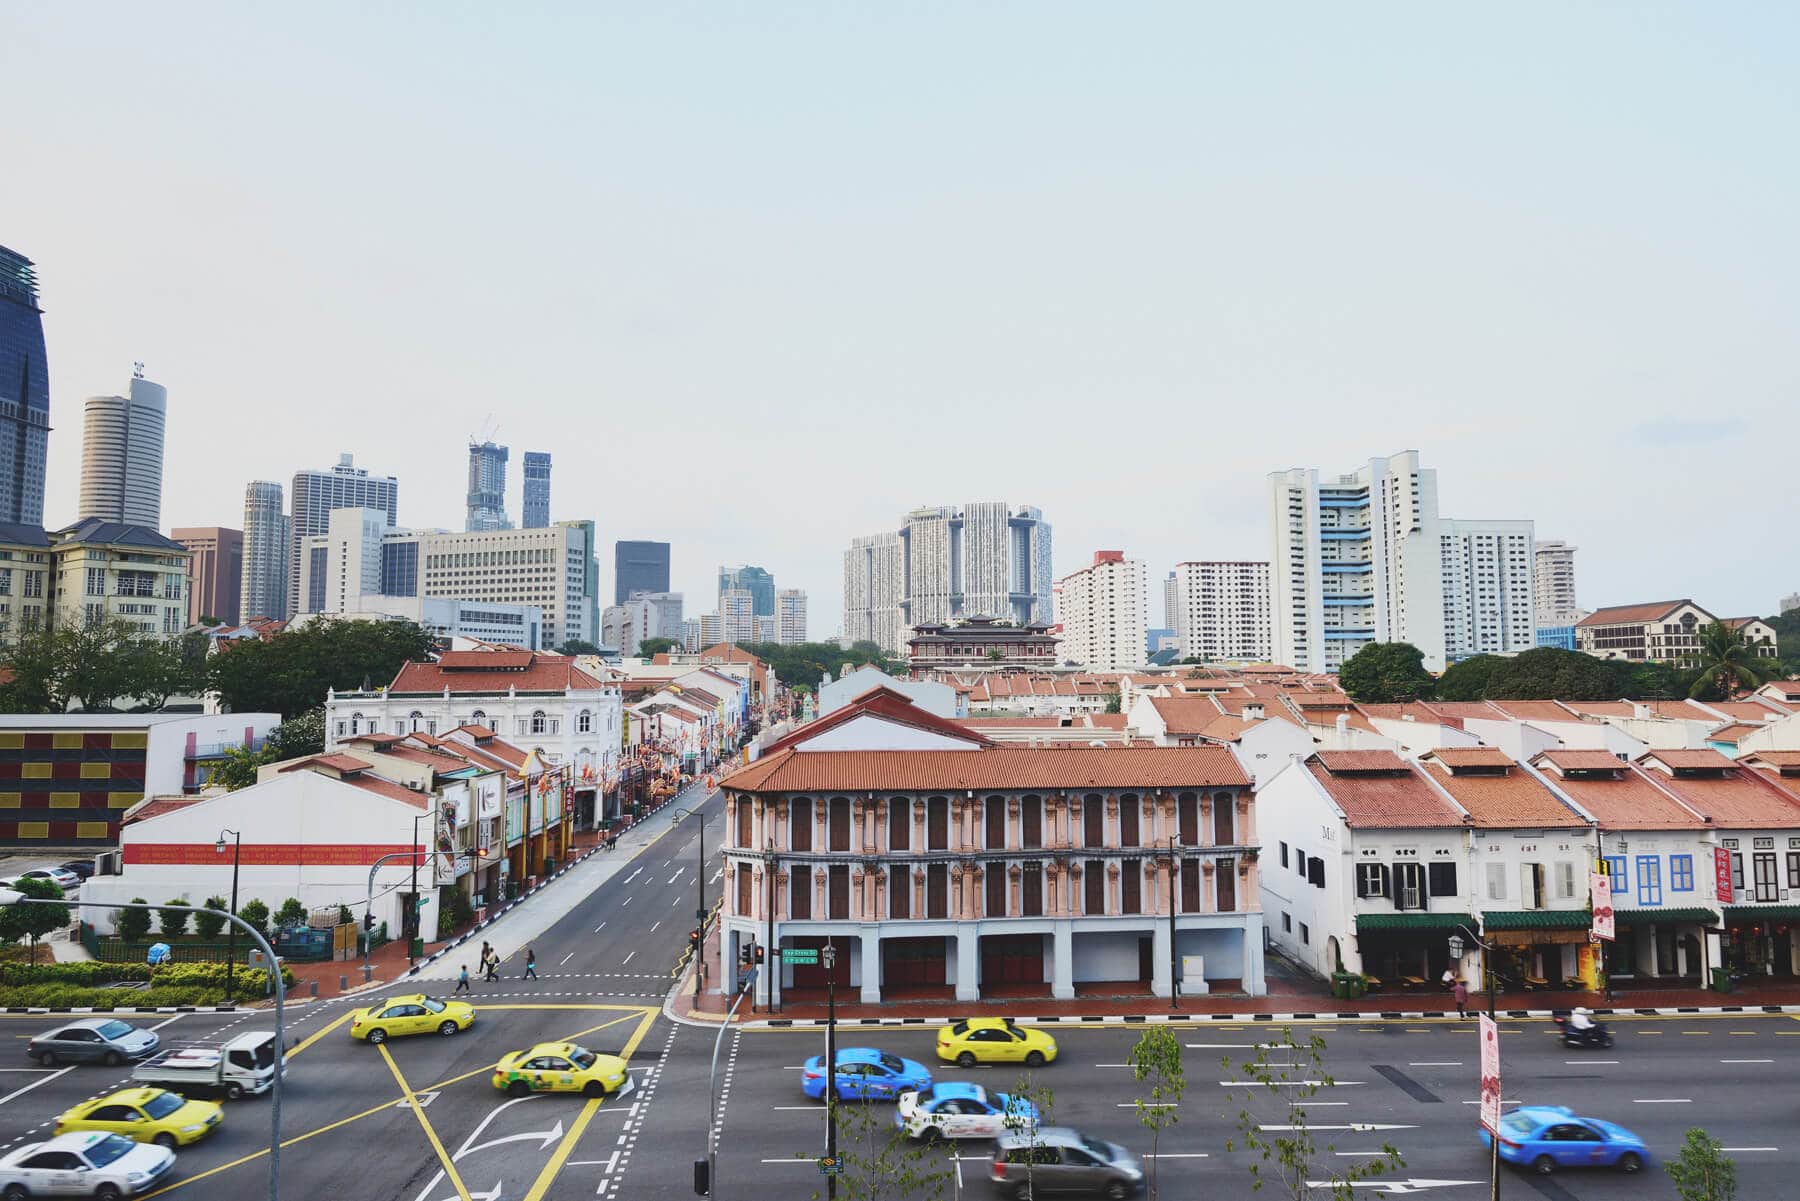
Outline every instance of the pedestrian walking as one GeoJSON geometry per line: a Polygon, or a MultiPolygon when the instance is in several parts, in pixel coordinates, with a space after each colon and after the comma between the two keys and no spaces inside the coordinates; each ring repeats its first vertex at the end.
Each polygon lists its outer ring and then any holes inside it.
{"type": "Polygon", "coordinates": [[[528,948],[526,954],[526,967],[524,975],[524,979],[538,979],[536,968],[535,949],[528,948]]]}
{"type": "Polygon", "coordinates": [[[1468,990],[1464,981],[1458,979],[1455,983],[1452,991],[1459,1018],[1466,1018],[1466,1006],[1468,995],[1468,990]]]}
{"type": "Polygon", "coordinates": [[[461,969],[455,992],[471,991],[470,976],[468,968],[465,963],[461,969]]]}
{"type": "Polygon", "coordinates": [[[500,963],[500,958],[497,952],[490,950],[484,966],[486,980],[492,982],[497,980],[497,974],[500,963]]]}

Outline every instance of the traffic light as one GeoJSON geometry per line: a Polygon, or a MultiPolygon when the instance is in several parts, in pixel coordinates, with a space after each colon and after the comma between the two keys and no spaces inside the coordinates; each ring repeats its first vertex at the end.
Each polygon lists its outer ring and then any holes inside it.
{"type": "Polygon", "coordinates": [[[748,943],[740,945],[739,952],[740,964],[747,966],[752,962],[752,944],[748,943]]]}
{"type": "Polygon", "coordinates": [[[765,953],[764,948],[760,943],[754,945],[753,952],[753,962],[759,965],[763,963],[765,958],[765,953]]]}
{"type": "Polygon", "coordinates": [[[699,928],[695,928],[690,931],[689,940],[690,948],[698,954],[701,940],[701,932],[699,928]]]}
{"type": "Polygon", "coordinates": [[[376,923],[374,915],[371,912],[364,915],[363,923],[364,929],[372,932],[376,923]]]}

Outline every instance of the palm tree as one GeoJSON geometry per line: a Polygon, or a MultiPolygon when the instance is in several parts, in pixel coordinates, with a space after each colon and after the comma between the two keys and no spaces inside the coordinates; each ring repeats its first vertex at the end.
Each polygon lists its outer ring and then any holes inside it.
{"type": "Polygon", "coordinates": [[[1741,688],[1751,690],[1773,678],[1776,673],[1772,665],[1758,657],[1755,647],[1747,641],[1741,631],[1715,621],[1704,630],[1700,638],[1699,661],[1701,672],[1688,693],[1695,700],[1714,689],[1727,700],[1741,688]]]}

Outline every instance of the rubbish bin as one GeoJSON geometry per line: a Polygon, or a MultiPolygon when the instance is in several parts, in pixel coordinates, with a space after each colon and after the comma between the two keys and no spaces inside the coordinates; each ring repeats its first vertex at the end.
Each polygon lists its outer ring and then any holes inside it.
{"type": "Polygon", "coordinates": [[[552,875],[556,872],[557,866],[557,860],[555,856],[546,855],[544,862],[544,875],[547,877],[552,875]]]}
{"type": "Polygon", "coordinates": [[[1712,971],[1712,988],[1719,993],[1729,993],[1733,991],[1733,982],[1728,968],[1714,967],[1712,971]]]}
{"type": "Polygon", "coordinates": [[[416,959],[424,957],[424,941],[421,937],[415,936],[409,940],[409,957],[416,959]]]}

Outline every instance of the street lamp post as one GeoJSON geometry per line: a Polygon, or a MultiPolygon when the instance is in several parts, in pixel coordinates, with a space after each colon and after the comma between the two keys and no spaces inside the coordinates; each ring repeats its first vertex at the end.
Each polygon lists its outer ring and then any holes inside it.
{"type": "Polygon", "coordinates": [[[1176,942],[1177,880],[1180,864],[1177,852],[1177,837],[1172,833],[1169,837],[1170,857],[1169,882],[1169,925],[1170,1001],[1172,1010],[1179,1009],[1178,1000],[1179,986],[1177,973],[1178,957],[1176,942]]]}
{"type": "MultiPolygon", "coordinates": [[[[1488,1004],[1487,1013],[1491,1021],[1496,1017],[1496,977],[1488,960],[1494,948],[1482,940],[1466,927],[1459,925],[1448,939],[1448,951],[1453,961],[1460,962],[1465,948],[1463,935],[1482,950],[1482,967],[1485,978],[1488,1004]]],[[[1500,1194],[1498,1158],[1499,1132],[1497,1127],[1490,1133],[1491,1149],[1490,1176],[1490,1201],[1499,1201],[1500,1194]]]]}
{"type": "MultiPolygon", "coordinates": [[[[265,956],[271,973],[275,1003],[275,1055],[271,1105],[271,1128],[269,1148],[270,1165],[267,1194],[269,1201],[278,1201],[282,1080],[285,1069],[284,1038],[284,1009],[285,989],[273,949],[261,933],[234,913],[226,914],[228,922],[242,927],[265,956]]],[[[66,908],[153,911],[155,906],[139,903],[67,901],[28,897],[10,888],[0,887],[0,906],[27,904],[58,905],[66,908]]]]}
{"type": "Polygon", "coordinates": [[[408,931],[408,958],[410,967],[416,960],[413,950],[414,939],[422,939],[422,926],[420,918],[422,911],[418,889],[418,861],[422,856],[418,832],[418,822],[428,817],[435,817],[438,810],[434,807],[413,817],[412,844],[411,903],[406,924],[408,931]]]}
{"type": "MultiPolygon", "coordinates": [[[[226,834],[233,837],[233,870],[229,913],[236,915],[238,907],[238,889],[241,858],[241,831],[222,829],[215,844],[216,853],[223,854],[226,844],[226,834]]],[[[236,924],[228,924],[228,970],[226,976],[226,1000],[229,1005],[234,999],[235,953],[236,924]]]]}
{"type": "Polygon", "coordinates": [[[820,959],[825,969],[828,987],[828,1008],[826,1069],[827,1133],[826,1157],[832,1162],[827,1178],[827,1201],[835,1201],[836,1195],[838,1133],[836,1107],[837,1100],[835,1018],[835,977],[834,970],[836,955],[834,942],[828,939],[827,945],[822,949],[820,959]]]}
{"type": "MultiPolygon", "coordinates": [[[[705,925],[707,913],[705,902],[704,847],[705,818],[701,815],[697,835],[697,858],[696,865],[697,901],[695,915],[702,935],[700,948],[696,948],[695,993],[695,1004],[699,1004],[703,991],[702,970],[703,958],[701,954],[705,938],[705,925]]],[[[671,824],[678,824],[683,816],[697,816],[697,810],[678,808],[673,811],[671,824]]],[[[721,948],[721,976],[725,973],[723,942],[721,948]]]]}

